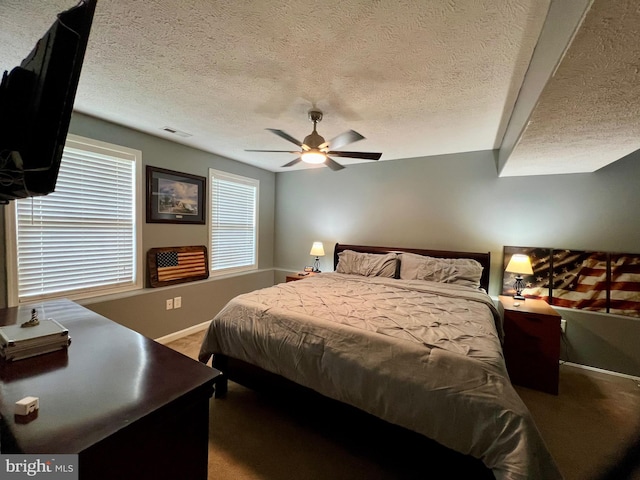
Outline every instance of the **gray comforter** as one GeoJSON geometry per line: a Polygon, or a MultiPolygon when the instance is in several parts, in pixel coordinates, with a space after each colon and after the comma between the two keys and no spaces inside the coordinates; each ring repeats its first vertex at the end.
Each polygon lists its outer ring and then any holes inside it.
{"type": "Polygon", "coordinates": [[[199,359],[206,363],[211,356],[220,353],[248,362],[310,388],[324,395],[357,407],[390,422],[420,433],[454,450],[479,458],[492,470],[497,479],[557,479],[561,476],[542,439],[528,410],[511,385],[505,367],[501,345],[501,318],[490,297],[483,292],[456,285],[329,273],[302,280],[283,284],[241,295],[230,301],[212,321],[203,342],[199,359]]]}

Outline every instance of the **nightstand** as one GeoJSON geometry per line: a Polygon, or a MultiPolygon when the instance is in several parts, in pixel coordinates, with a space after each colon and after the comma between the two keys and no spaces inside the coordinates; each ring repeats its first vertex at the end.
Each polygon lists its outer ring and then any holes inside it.
{"type": "Polygon", "coordinates": [[[558,394],[559,364],[561,333],[561,316],[543,300],[530,299],[515,301],[511,296],[499,296],[499,300],[504,309],[504,329],[505,337],[503,346],[506,364],[512,383],[553,394],[558,394]],[[519,307],[513,304],[519,302],[519,307]]]}
{"type": "Polygon", "coordinates": [[[319,273],[310,272],[306,275],[301,275],[298,273],[286,276],[286,282],[296,281],[297,280],[301,280],[318,274],[319,273]]]}

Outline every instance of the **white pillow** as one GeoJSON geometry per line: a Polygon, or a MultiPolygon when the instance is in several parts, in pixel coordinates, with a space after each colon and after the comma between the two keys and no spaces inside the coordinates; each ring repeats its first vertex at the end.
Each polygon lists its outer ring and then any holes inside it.
{"type": "Polygon", "coordinates": [[[362,253],[349,250],[345,250],[338,254],[338,263],[335,271],[339,273],[352,274],[366,276],[377,276],[394,278],[396,274],[397,262],[397,254],[393,253],[385,254],[380,254],[362,253]]]}
{"type": "Polygon", "coordinates": [[[483,269],[482,265],[475,260],[464,258],[455,259],[451,258],[438,258],[425,256],[409,253],[403,253],[399,255],[400,267],[400,278],[407,280],[423,280],[434,281],[444,283],[452,283],[479,288],[483,269]]]}

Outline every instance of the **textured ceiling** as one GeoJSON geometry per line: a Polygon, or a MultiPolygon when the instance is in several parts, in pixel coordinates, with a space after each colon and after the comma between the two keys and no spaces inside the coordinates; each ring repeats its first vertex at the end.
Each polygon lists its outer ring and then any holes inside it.
{"type": "Polygon", "coordinates": [[[536,107],[531,116],[525,132],[502,171],[502,175],[523,175],[592,172],[639,149],[640,145],[640,4],[636,1],[612,1],[600,0],[591,5],[554,75],[547,83],[536,107]]]}
{"type": "MultiPolygon", "coordinates": [[[[591,10],[586,0],[561,27],[551,28],[544,21],[558,0],[418,0],[392,1],[350,0],[302,0],[213,2],[204,0],[99,0],[75,104],[78,111],[276,172],[296,156],[284,153],[248,153],[245,149],[288,150],[294,146],[264,129],[278,128],[301,140],[312,131],[306,112],[313,106],[325,112],[317,131],[327,139],[352,128],[366,137],[345,150],[383,152],[382,161],[499,148],[510,138],[498,166],[503,175],[518,175],[591,171],[638,148],[638,52],[618,52],[630,44],[637,45],[638,8],[634,2],[597,0],[591,10]],[[546,53],[540,46],[546,27],[549,31],[567,29],[566,40],[535,75],[533,59],[546,53]],[[165,125],[192,135],[188,139],[163,132],[165,125]],[[522,92],[540,92],[526,101],[522,92]]],[[[59,12],[74,5],[76,0],[1,0],[0,11],[0,68],[9,69],[20,63],[59,12]]],[[[340,158],[345,165],[363,161],[340,158]]]]}

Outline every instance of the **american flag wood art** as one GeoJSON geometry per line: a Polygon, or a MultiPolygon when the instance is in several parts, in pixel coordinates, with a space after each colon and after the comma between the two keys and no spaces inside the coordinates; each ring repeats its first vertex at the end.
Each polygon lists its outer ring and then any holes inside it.
{"type": "Polygon", "coordinates": [[[183,247],[173,247],[153,248],[148,251],[147,258],[149,277],[151,287],[157,287],[205,279],[209,277],[207,250],[205,246],[187,246],[183,247]]]}
{"type": "MultiPolygon", "coordinates": [[[[533,274],[524,278],[525,287],[522,294],[526,297],[542,299],[555,306],[631,316],[640,318],[640,254],[616,253],[565,250],[546,248],[504,246],[504,267],[513,253],[522,253],[528,255],[532,263],[533,274]]],[[[513,295],[514,276],[504,272],[502,295],[513,295]]]]}

